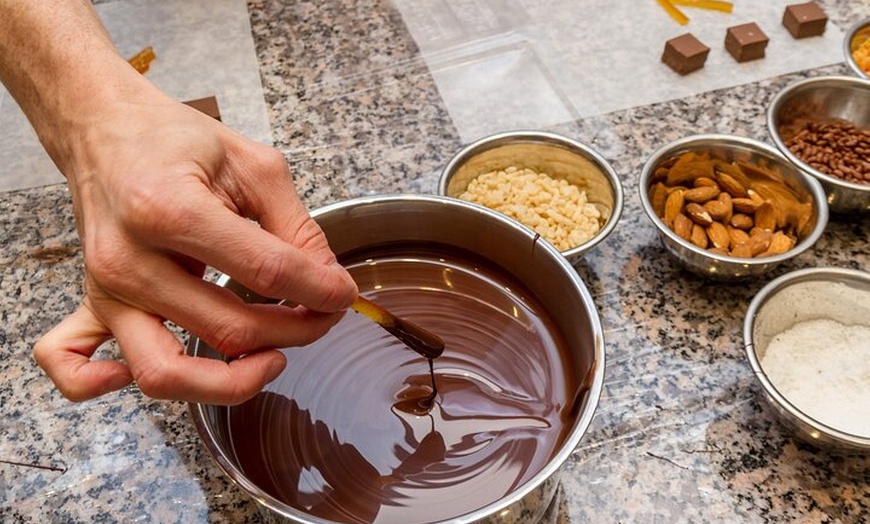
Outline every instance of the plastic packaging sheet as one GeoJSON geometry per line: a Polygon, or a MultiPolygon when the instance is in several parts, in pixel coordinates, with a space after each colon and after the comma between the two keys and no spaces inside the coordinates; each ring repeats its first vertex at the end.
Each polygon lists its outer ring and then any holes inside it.
{"type": "MultiPolygon", "coordinates": [[[[272,137],[262,89],[247,8],[244,0],[126,0],[100,4],[95,7],[123,57],[131,57],[147,46],[152,46],[157,57],[146,74],[147,78],[170,95],[180,100],[189,100],[214,95],[218,102],[223,122],[254,140],[272,145],[272,137]]],[[[61,182],[63,178],[42,148],[25,115],[0,86],[0,180],[0,192],[61,182]],[[26,177],[16,176],[21,173],[29,173],[26,177]]]]}
{"type": "Polygon", "coordinates": [[[829,22],[823,36],[795,40],[781,23],[785,6],[795,2],[789,0],[735,1],[732,13],[685,7],[680,7],[691,20],[684,27],[673,21],[655,0],[612,1],[608,0],[559,0],[544,2],[534,0],[394,0],[406,24],[425,57],[447,107],[464,141],[507,129],[543,128],[581,118],[677,98],[843,61],[841,30],[829,22]],[[703,69],[682,77],[660,62],[666,40],[690,31],[711,49],[703,69]],[[738,64],[724,48],[726,28],[750,22],[756,22],[769,39],[765,58],[738,64]]]}

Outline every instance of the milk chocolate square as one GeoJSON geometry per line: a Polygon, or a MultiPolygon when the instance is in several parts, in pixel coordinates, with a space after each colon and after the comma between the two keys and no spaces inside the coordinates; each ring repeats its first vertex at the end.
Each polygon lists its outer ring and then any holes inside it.
{"type": "Polygon", "coordinates": [[[665,47],[662,57],[662,61],[672,69],[681,75],[685,75],[703,67],[709,53],[710,48],[705,45],[689,32],[685,34],[667,41],[665,47]]]}
{"type": "Polygon", "coordinates": [[[183,102],[185,104],[221,122],[221,117],[218,105],[215,96],[211,96],[183,102]]]}
{"type": "Polygon", "coordinates": [[[765,49],[768,45],[769,39],[756,23],[750,21],[750,23],[734,26],[727,29],[725,41],[725,48],[739,63],[762,58],[765,56],[765,49]]]}
{"type": "Polygon", "coordinates": [[[798,39],[808,37],[821,35],[825,32],[826,23],[828,19],[823,10],[814,2],[806,2],[808,3],[790,5],[786,7],[783,18],[783,24],[794,38],[798,39]]]}

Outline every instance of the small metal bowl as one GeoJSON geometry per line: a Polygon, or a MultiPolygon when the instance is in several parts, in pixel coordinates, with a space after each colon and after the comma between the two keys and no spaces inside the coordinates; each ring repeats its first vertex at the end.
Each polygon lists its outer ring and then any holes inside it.
{"type": "Polygon", "coordinates": [[[690,271],[710,279],[723,281],[744,279],[762,274],[772,269],[784,261],[794,257],[810,248],[822,234],[828,222],[828,209],[823,188],[817,181],[802,172],[789,162],[773,147],[752,139],[720,134],[703,134],[682,138],[662,147],[653,154],[644,165],[639,182],[639,191],[643,209],[655,226],[666,249],[679,262],[690,271]],[[709,152],[712,156],[730,161],[738,158],[753,162],[763,161],[778,168],[787,184],[813,205],[810,220],[813,228],[797,241],[796,245],[785,253],[758,258],[738,258],[719,254],[700,248],[677,235],[655,212],[650,198],[649,191],[656,170],[674,158],[688,152],[709,152]]]}
{"type": "Polygon", "coordinates": [[[854,51],[870,38],[870,19],[866,19],[853,24],[847,32],[843,42],[843,50],[846,63],[857,76],[870,79],[870,74],[861,68],[855,60],[853,54],[854,51]]]}
{"type": "MultiPolygon", "coordinates": [[[[791,272],[771,281],[758,292],[751,302],[744,321],[743,332],[746,354],[753,371],[761,386],[765,396],[780,420],[799,438],[816,446],[851,453],[870,453],[870,435],[856,435],[828,425],[807,414],[776,387],[762,365],[768,347],[773,338],[798,323],[810,320],[829,319],[845,325],[870,326],[870,273],[842,268],[810,268],[791,272]]],[[[819,354],[820,360],[827,357],[823,354],[819,354]]]]}
{"type": "Polygon", "coordinates": [[[497,134],[479,140],[465,147],[452,158],[442,172],[438,190],[440,195],[457,198],[464,192],[472,180],[482,174],[514,167],[521,169],[527,168],[550,176],[556,179],[564,179],[585,191],[588,202],[596,206],[602,217],[599,231],[591,238],[580,245],[560,252],[572,263],[576,263],[587,253],[607,237],[615,228],[623,209],[623,189],[616,173],[607,161],[590,147],[574,140],[552,133],[536,131],[516,131],[497,134]]]}
{"type": "Polygon", "coordinates": [[[844,76],[828,76],[808,79],[791,84],[775,96],[767,112],[767,123],[768,131],[777,147],[791,162],[820,181],[825,189],[830,210],[836,213],[870,213],[870,184],[853,183],[824,173],[801,160],[786,146],[786,142],[803,127],[799,122],[807,120],[823,121],[846,120],[861,128],[870,128],[870,80],[844,76]]]}

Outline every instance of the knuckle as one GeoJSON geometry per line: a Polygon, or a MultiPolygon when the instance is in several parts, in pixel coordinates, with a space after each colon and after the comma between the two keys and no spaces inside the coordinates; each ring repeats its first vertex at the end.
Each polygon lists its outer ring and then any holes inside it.
{"type": "Polygon", "coordinates": [[[255,348],[257,339],[257,329],[245,315],[239,315],[228,321],[216,322],[205,329],[212,334],[207,339],[212,348],[224,355],[238,355],[255,348]]]}
{"type": "Polygon", "coordinates": [[[161,189],[148,184],[142,184],[130,188],[124,205],[121,211],[121,223],[131,231],[158,236],[165,235],[178,228],[183,222],[184,207],[175,205],[172,195],[161,189]]]}
{"type": "Polygon", "coordinates": [[[138,368],[133,370],[133,377],[140,390],[147,396],[153,398],[162,398],[166,396],[166,392],[171,390],[171,386],[175,380],[173,370],[161,360],[152,360],[148,366],[138,368]]]}
{"type": "Polygon", "coordinates": [[[238,381],[230,380],[226,380],[227,387],[224,393],[225,397],[223,403],[230,406],[241,404],[256,394],[260,390],[259,383],[256,388],[251,386],[242,384],[238,381]]]}
{"type": "Polygon", "coordinates": [[[51,351],[49,344],[44,337],[35,343],[33,347],[32,353],[35,360],[40,367],[45,371],[49,357],[51,351]]]}
{"type": "Polygon", "coordinates": [[[284,288],[287,279],[288,269],[284,257],[277,253],[269,252],[265,252],[258,255],[253,263],[254,273],[253,284],[254,290],[266,296],[281,296],[278,292],[284,288]]]}
{"type": "Polygon", "coordinates": [[[108,238],[100,237],[91,242],[85,251],[85,266],[88,275],[98,284],[109,289],[122,289],[129,281],[128,274],[130,269],[127,256],[121,247],[120,243],[108,238]]]}
{"type": "Polygon", "coordinates": [[[267,146],[263,155],[264,161],[276,166],[283,167],[287,165],[287,162],[286,158],[282,152],[274,148],[267,146]]]}

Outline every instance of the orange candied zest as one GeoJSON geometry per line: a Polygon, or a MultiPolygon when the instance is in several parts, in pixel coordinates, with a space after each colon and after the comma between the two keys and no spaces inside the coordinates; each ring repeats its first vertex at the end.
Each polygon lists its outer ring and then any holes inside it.
{"type": "Polygon", "coordinates": [[[688,7],[695,7],[703,9],[714,10],[729,13],[733,11],[733,5],[731,2],[716,0],[671,0],[672,4],[688,7]]]}
{"type": "Polygon", "coordinates": [[[657,1],[671,17],[681,25],[686,25],[689,21],[688,17],[675,7],[671,0],[657,0],[657,1]]]}
{"type": "Polygon", "coordinates": [[[148,71],[150,64],[156,57],[152,47],[148,46],[132,57],[128,61],[138,72],[143,74],[148,71]]]}
{"type": "Polygon", "coordinates": [[[852,56],[858,67],[866,73],[870,74],[870,37],[867,37],[859,47],[852,52],[852,56]]]}

